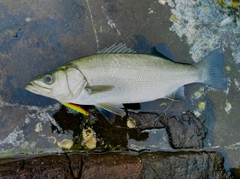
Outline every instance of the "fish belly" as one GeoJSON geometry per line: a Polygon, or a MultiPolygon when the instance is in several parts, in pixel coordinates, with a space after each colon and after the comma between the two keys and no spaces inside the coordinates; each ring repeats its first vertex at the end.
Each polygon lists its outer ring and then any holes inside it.
{"type": "Polygon", "coordinates": [[[186,84],[193,83],[198,81],[198,72],[196,68],[190,65],[180,64],[176,63],[157,57],[149,55],[129,54],[102,54],[100,55],[90,56],[89,59],[83,59],[79,61],[75,61],[80,70],[86,78],[89,86],[104,85],[110,85],[115,87],[112,90],[89,95],[88,93],[84,92],[73,102],[81,104],[86,104],[93,105],[99,103],[110,103],[114,104],[127,103],[134,103],[150,101],[160,98],[162,98],[172,93],[178,88],[186,84]]]}

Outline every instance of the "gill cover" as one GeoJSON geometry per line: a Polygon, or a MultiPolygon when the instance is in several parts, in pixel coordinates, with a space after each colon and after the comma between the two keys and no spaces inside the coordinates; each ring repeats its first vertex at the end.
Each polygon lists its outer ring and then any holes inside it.
{"type": "Polygon", "coordinates": [[[56,99],[62,102],[68,102],[68,100],[71,100],[77,97],[85,87],[87,83],[84,76],[83,75],[78,68],[69,64],[70,65],[60,67],[56,72],[55,75],[56,80],[55,81],[56,85],[58,85],[58,86],[54,88],[53,93],[56,99]]]}
{"type": "Polygon", "coordinates": [[[25,86],[26,89],[34,93],[55,99],[61,102],[66,102],[70,101],[80,94],[81,92],[85,87],[87,83],[84,77],[80,71],[76,67],[69,64],[68,65],[60,67],[54,71],[41,75],[31,80],[30,83],[25,86]]]}

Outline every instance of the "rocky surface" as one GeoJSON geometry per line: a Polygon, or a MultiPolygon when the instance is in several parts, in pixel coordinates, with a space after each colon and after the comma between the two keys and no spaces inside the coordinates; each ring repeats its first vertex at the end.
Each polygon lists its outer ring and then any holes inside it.
{"type": "Polygon", "coordinates": [[[223,167],[223,159],[219,153],[211,152],[166,152],[144,153],[137,155],[132,155],[128,153],[122,153],[114,152],[116,153],[96,154],[68,154],[50,155],[32,158],[10,159],[0,159],[0,178],[6,179],[15,178],[79,178],[83,179],[88,178],[109,178],[107,179],[115,178],[130,178],[134,179],[147,178],[206,178],[213,179],[218,178],[225,179],[229,178],[223,167]]]}
{"type": "Polygon", "coordinates": [[[159,114],[153,113],[137,113],[129,112],[129,116],[131,120],[135,122],[136,128],[141,129],[139,130],[158,128],[166,128],[169,138],[169,142],[171,146],[172,147],[176,149],[191,148],[197,149],[202,148],[203,148],[203,141],[206,136],[207,132],[207,130],[205,126],[204,125],[204,120],[197,118],[194,114],[189,111],[187,111],[180,117],[173,116],[171,117],[165,114],[157,115],[159,114]]]}
{"type": "Polygon", "coordinates": [[[138,113],[130,112],[128,113],[129,117],[130,120],[134,120],[135,123],[137,128],[141,130],[157,128],[164,128],[164,126],[161,122],[158,114],[156,113],[138,113]]]}
{"type": "Polygon", "coordinates": [[[0,164],[0,171],[1,169],[0,176],[2,178],[33,178],[72,178],[72,174],[69,166],[69,162],[68,158],[64,155],[48,155],[50,156],[45,156],[27,159],[1,159],[0,164]]]}
{"type": "Polygon", "coordinates": [[[189,111],[182,115],[182,118],[163,116],[162,115],[160,119],[166,128],[166,129],[168,133],[170,145],[174,148],[194,148],[196,149],[203,148],[203,140],[206,136],[207,131],[204,125],[203,126],[204,120],[197,118],[193,113],[189,112],[189,111]]]}
{"type": "Polygon", "coordinates": [[[88,155],[84,161],[84,163],[81,178],[85,179],[92,178],[134,178],[136,179],[141,178],[141,173],[143,165],[142,166],[141,158],[137,156],[127,155],[116,153],[110,153],[105,155],[97,154],[92,154],[88,155]]]}
{"type": "Polygon", "coordinates": [[[233,168],[232,170],[231,168],[231,173],[230,177],[234,179],[239,179],[240,177],[240,168],[233,168]]]}
{"type": "MultiPolygon", "coordinates": [[[[25,153],[29,155],[45,151],[57,152],[62,150],[57,144],[65,139],[71,139],[76,143],[70,150],[82,150],[81,141],[81,131],[80,127],[92,127],[96,132],[98,140],[96,145],[102,150],[126,150],[130,139],[142,142],[140,147],[145,147],[149,133],[139,133],[134,129],[128,129],[121,125],[117,124],[121,119],[115,121],[118,126],[108,124],[103,118],[94,123],[88,122],[83,126],[83,118],[71,115],[63,115],[64,111],[54,107],[55,101],[24,91],[24,86],[31,78],[55,68],[73,59],[94,54],[99,50],[118,42],[123,42],[140,53],[148,53],[151,47],[162,41],[167,43],[177,60],[184,62],[191,62],[190,51],[185,39],[179,38],[175,32],[170,31],[172,23],[169,19],[178,21],[185,14],[181,13],[176,17],[173,12],[177,12],[174,7],[169,7],[167,3],[163,5],[160,1],[148,0],[137,2],[133,0],[125,1],[102,0],[96,1],[87,0],[83,1],[72,0],[68,1],[49,0],[23,2],[2,0],[0,4],[1,12],[0,54],[1,58],[0,63],[0,104],[1,108],[0,119],[0,129],[1,156],[10,156],[21,153],[25,153]],[[57,110],[59,113],[51,117],[57,110]]],[[[239,64],[232,63],[232,51],[226,48],[224,65],[225,72],[231,82],[228,93],[220,91],[212,91],[208,92],[208,88],[201,89],[199,84],[186,86],[186,97],[185,101],[173,102],[167,100],[148,103],[143,111],[159,112],[164,111],[172,112],[176,115],[188,110],[196,111],[202,118],[206,119],[206,125],[209,129],[210,138],[207,142],[212,151],[219,147],[227,155],[226,159],[233,163],[229,167],[239,167],[239,111],[237,106],[239,106],[238,96],[240,96],[239,83],[239,64]],[[198,106],[204,102],[204,109],[198,106]]],[[[137,128],[141,130],[165,127],[169,135],[170,143],[173,148],[202,148],[206,131],[203,126],[203,122],[190,114],[182,117],[169,117],[146,113],[138,115],[140,120],[136,119],[137,128]]],[[[73,154],[62,160],[67,156],[58,155],[52,161],[59,160],[63,163],[54,162],[55,164],[44,162],[44,164],[32,162],[42,169],[33,170],[24,168],[27,164],[27,160],[12,159],[9,164],[4,165],[11,174],[22,174],[23,178],[34,178],[31,172],[41,170],[35,178],[41,178],[45,167],[52,172],[43,174],[50,177],[52,173],[57,178],[63,177],[62,172],[66,172],[64,167],[56,171],[52,167],[63,165],[71,166],[70,175],[78,179],[83,164],[81,156],[73,154]],[[11,166],[15,166],[13,171],[11,166]]],[[[199,1],[200,11],[207,16],[207,20],[217,28],[216,24],[224,19],[220,16],[216,16],[220,21],[212,23],[208,12],[215,12],[216,9],[207,8],[203,1],[199,1]]],[[[154,139],[153,146],[159,149],[163,146],[154,139]]],[[[231,174],[237,176],[238,168],[231,174]]],[[[190,27],[205,29],[198,25],[190,27]]],[[[176,7],[185,7],[177,3],[176,7]]],[[[188,22],[197,23],[194,19],[188,22]]],[[[235,27],[233,24],[225,27],[235,27]]],[[[205,40],[199,40],[205,45],[205,40]]],[[[195,33],[188,33],[188,35],[195,35],[195,33]]],[[[188,26],[185,21],[182,25],[188,26]]],[[[188,7],[197,12],[195,8],[188,7]]],[[[213,36],[219,38],[218,34],[213,36]]],[[[36,162],[42,159],[38,158],[36,162]]]]}
{"type": "Polygon", "coordinates": [[[226,173],[223,169],[223,159],[220,154],[212,152],[179,152],[175,153],[163,152],[158,152],[154,155],[150,153],[145,153],[141,155],[143,165],[142,178],[175,178],[180,179],[191,178],[210,178],[214,179],[219,178],[223,179],[228,177],[226,173]]]}

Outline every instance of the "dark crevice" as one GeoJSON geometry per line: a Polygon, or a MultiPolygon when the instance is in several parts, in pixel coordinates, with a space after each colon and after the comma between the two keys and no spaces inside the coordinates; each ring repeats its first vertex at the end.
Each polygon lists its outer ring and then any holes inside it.
{"type": "Polygon", "coordinates": [[[23,29],[21,28],[20,27],[13,37],[14,38],[18,38],[19,36],[19,32],[23,29]]]}
{"type": "Polygon", "coordinates": [[[82,164],[80,164],[77,176],[77,177],[78,178],[74,177],[74,172],[72,166],[74,166],[70,164],[72,164],[72,160],[70,159],[69,154],[70,154],[72,153],[67,153],[65,154],[68,160],[69,168],[73,179],[77,179],[81,178],[82,172],[84,161],[86,156],[81,154],[78,154],[82,156],[82,161],[80,163],[82,164]]]}
{"type": "Polygon", "coordinates": [[[70,159],[68,154],[65,154],[68,160],[69,169],[71,173],[73,179],[77,179],[74,177],[74,175],[71,165],[71,159],[70,159]]]}
{"type": "Polygon", "coordinates": [[[82,177],[82,173],[85,157],[86,159],[86,155],[84,155],[82,159],[81,165],[79,170],[78,177],[80,179],[82,177]]]}

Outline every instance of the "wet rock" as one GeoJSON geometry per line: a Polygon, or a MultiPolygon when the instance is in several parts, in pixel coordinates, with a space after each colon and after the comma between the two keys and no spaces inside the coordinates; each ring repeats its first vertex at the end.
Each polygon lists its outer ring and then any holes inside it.
{"type": "Polygon", "coordinates": [[[240,177],[240,168],[232,168],[231,171],[231,175],[230,175],[232,179],[239,179],[240,177]]]}
{"type": "Polygon", "coordinates": [[[203,148],[203,140],[206,136],[207,131],[204,125],[203,126],[204,121],[198,118],[192,113],[189,111],[182,115],[182,120],[181,118],[173,117],[169,117],[165,115],[160,115],[160,119],[163,125],[165,126],[168,133],[170,145],[174,148],[176,149],[183,148],[192,148],[196,149],[203,148]]]}
{"type": "MultiPolygon", "coordinates": [[[[110,179],[125,178],[137,179],[142,178],[175,178],[179,179],[184,178],[206,178],[213,179],[218,178],[225,179],[229,178],[223,167],[223,158],[219,153],[213,152],[161,152],[143,153],[139,155],[130,153],[124,153],[114,152],[116,153],[92,154],[72,154],[50,155],[25,159],[0,159],[0,178],[6,179],[11,178],[79,178],[83,179],[88,178],[106,178],[110,179]]],[[[235,179],[240,177],[238,170],[235,170],[234,175],[235,179]]]]}
{"type": "Polygon", "coordinates": [[[155,113],[137,113],[129,112],[128,115],[130,120],[133,120],[135,123],[137,128],[141,130],[147,129],[160,128],[164,128],[164,126],[161,122],[159,118],[159,115],[155,113]]]}
{"type": "Polygon", "coordinates": [[[1,113],[0,114],[1,124],[0,137],[0,141],[3,141],[9,134],[11,132],[17,129],[16,128],[16,127],[13,123],[17,125],[20,129],[25,125],[25,121],[23,120],[16,120],[16,114],[20,117],[25,117],[26,113],[25,111],[18,108],[12,108],[12,106],[5,106],[1,108],[0,109],[1,113]]]}
{"type": "Polygon", "coordinates": [[[18,176],[18,172],[21,171],[24,165],[24,160],[18,159],[11,159],[5,158],[7,159],[1,159],[0,162],[0,178],[3,178],[8,179],[13,178],[17,176],[18,176]]]}
{"type": "Polygon", "coordinates": [[[166,152],[158,152],[156,153],[144,153],[140,155],[143,165],[142,178],[174,178],[178,179],[193,178],[209,178],[213,179],[218,178],[225,179],[229,178],[226,172],[223,167],[223,159],[220,154],[212,152],[178,152],[174,153],[166,152]]]}
{"type": "Polygon", "coordinates": [[[134,139],[137,141],[143,141],[148,139],[148,133],[140,133],[138,132],[134,129],[127,129],[126,126],[126,121],[121,119],[118,115],[116,119],[114,124],[109,123],[103,116],[99,115],[98,114],[98,119],[92,126],[92,127],[96,133],[96,136],[98,140],[97,145],[98,152],[99,151],[122,151],[127,150],[128,143],[128,139],[134,139]]]}
{"type": "Polygon", "coordinates": [[[174,148],[176,149],[185,148],[192,148],[196,149],[203,148],[203,141],[206,136],[207,131],[204,125],[204,120],[197,118],[194,114],[189,111],[188,111],[180,117],[178,118],[174,116],[172,117],[167,116],[169,115],[163,114],[159,115],[155,113],[136,113],[130,112],[128,113],[129,117],[128,120],[130,120],[135,126],[135,128],[142,130],[148,129],[159,128],[163,128],[165,127],[168,133],[170,145],[174,148]]]}
{"type": "Polygon", "coordinates": [[[136,156],[126,155],[121,154],[117,153],[110,153],[102,155],[96,154],[91,154],[87,156],[84,162],[81,179],[90,178],[106,178],[111,179],[122,178],[126,178],[137,179],[141,178],[142,163],[140,158],[136,156]]]}
{"type": "Polygon", "coordinates": [[[11,160],[4,159],[0,161],[0,178],[8,179],[13,178],[72,178],[72,175],[68,163],[69,161],[66,156],[62,155],[48,155],[50,156],[45,156],[27,159],[25,161],[21,159],[14,159],[16,160],[10,159],[11,160]]]}
{"type": "Polygon", "coordinates": [[[79,136],[81,134],[81,130],[79,130],[79,127],[82,123],[82,115],[77,113],[70,113],[68,112],[66,107],[62,106],[59,111],[54,114],[53,117],[55,119],[59,126],[61,126],[62,131],[59,130],[55,125],[51,125],[52,131],[57,131],[57,133],[62,133],[64,131],[73,131],[73,136],[79,136]],[[71,123],[67,120],[67,119],[71,119],[71,123]]]}

